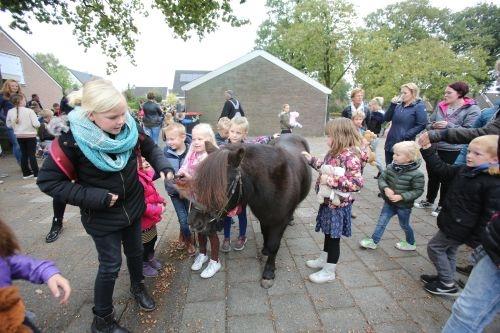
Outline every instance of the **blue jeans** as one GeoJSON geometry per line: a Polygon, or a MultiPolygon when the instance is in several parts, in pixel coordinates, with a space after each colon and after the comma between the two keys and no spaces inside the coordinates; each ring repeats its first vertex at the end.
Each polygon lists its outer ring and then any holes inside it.
{"type": "Polygon", "coordinates": [[[374,243],[378,243],[380,240],[384,232],[386,227],[390,220],[394,215],[398,216],[399,223],[401,227],[405,233],[407,243],[411,244],[415,244],[415,240],[413,231],[409,223],[410,221],[411,208],[403,208],[384,202],[384,205],[380,214],[380,216],[374,232],[372,236],[374,243]]]}
{"type": "Polygon", "coordinates": [[[500,310],[500,270],[493,263],[489,256],[485,255],[477,264],[472,271],[464,289],[453,305],[451,315],[442,331],[444,333],[451,333],[482,332],[485,327],[493,320],[495,316],[500,310]]]}
{"type": "MultiPolygon", "coordinates": [[[[246,236],[247,223],[246,204],[242,209],[241,213],[237,215],[239,223],[239,236],[242,237],[246,236]]],[[[232,218],[230,217],[225,217],[224,222],[224,237],[226,238],[230,238],[231,224],[232,218]]]]}
{"type": "Polygon", "coordinates": [[[159,133],[160,133],[161,127],[157,126],[159,127],[144,127],[145,133],[149,136],[150,136],[156,145],[158,145],[159,133]]]}
{"type": "Polygon", "coordinates": [[[19,144],[12,128],[7,128],[7,134],[9,142],[13,145],[12,146],[13,153],[16,159],[18,164],[22,163],[21,162],[21,150],[19,144]]]}
{"type": "Polygon", "coordinates": [[[181,198],[177,196],[170,196],[171,200],[175,210],[180,226],[180,230],[182,234],[186,237],[191,237],[191,234],[188,223],[189,201],[186,199],[181,198]]]}

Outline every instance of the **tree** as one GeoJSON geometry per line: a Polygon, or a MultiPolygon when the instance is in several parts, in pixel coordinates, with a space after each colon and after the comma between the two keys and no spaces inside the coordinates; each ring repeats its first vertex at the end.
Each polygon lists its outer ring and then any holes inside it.
{"type": "Polygon", "coordinates": [[[449,43],[433,38],[424,39],[396,48],[390,42],[383,31],[373,32],[364,30],[358,33],[353,49],[354,60],[356,65],[355,81],[364,87],[368,96],[382,96],[387,100],[398,94],[401,85],[408,82],[415,82],[421,90],[421,95],[434,104],[442,98],[444,89],[449,83],[460,80],[468,83],[471,89],[471,93],[477,93],[483,88],[482,81],[488,74],[486,63],[486,51],[477,48],[461,54],[456,54],[449,43]]]}
{"type": "Polygon", "coordinates": [[[34,57],[39,64],[48,72],[51,77],[61,85],[63,89],[63,93],[67,93],[69,91],[73,88],[73,82],[70,77],[68,69],[60,63],[58,59],[52,54],[35,53],[34,57]]]}
{"type": "Polygon", "coordinates": [[[420,40],[431,38],[444,39],[446,38],[447,23],[449,19],[450,13],[448,9],[441,9],[430,5],[429,0],[409,0],[389,5],[370,14],[365,19],[368,30],[377,31],[382,31],[393,46],[397,48],[403,45],[411,44],[420,40]]]}
{"type": "Polygon", "coordinates": [[[500,8],[492,3],[488,4],[484,3],[475,6],[467,8],[452,15],[451,23],[447,30],[448,41],[452,44],[454,51],[460,53],[476,48],[482,48],[488,53],[487,65],[492,69],[500,53],[500,8]]]}
{"type": "Polygon", "coordinates": [[[268,18],[259,28],[257,35],[256,48],[264,49],[331,88],[343,75],[349,55],[349,47],[352,28],[351,23],[354,17],[353,5],[343,0],[328,1],[324,0],[282,1],[268,0],[266,4],[269,9],[268,18]]]}
{"type": "MultiPolygon", "coordinates": [[[[14,29],[19,29],[30,34],[28,19],[33,18],[40,22],[57,25],[70,24],[79,44],[87,48],[99,44],[103,53],[109,58],[108,64],[108,73],[116,70],[115,60],[125,54],[134,63],[134,53],[137,40],[138,30],[134,22],[135,16],[140,15],[147,16],[148,12],[141,0],[109,0],[105,1],[95,0],[0,0],[0,11],[11,13],[12,19],[9,26],[14,29]]],[[[200,0],[195,2],[191,0],[152,0],[152,7],[161,11],[168,26],[172,28],[175,35],[185,40],[191,37],[192,32],[196,33],[200,39],[207,33],[213,32],[218,26],[218,21],[221,20],[235,26],[239,26],[248,22],[233,15],[230,0],[200,0]]],[[[241,4],[246,0],[240,0],[241,4]]]]}

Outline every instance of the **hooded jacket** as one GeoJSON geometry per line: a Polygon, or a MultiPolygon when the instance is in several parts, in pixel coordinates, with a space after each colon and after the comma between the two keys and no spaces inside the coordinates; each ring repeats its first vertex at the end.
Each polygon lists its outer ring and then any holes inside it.
{"type": "MultiPolygon", "coordinates": [[[[189,149],[191,142],[191,135],[186,134],[186,138],[184,142],[186,148],[184,152],[180,155],[174,150],[167,145],[165,146],[164,151],[164,155],[172,167],[175,173],[177,173],[182,165],[189,149]]],[[[165,188],[169,196],[179,196],[179,193],[176,188],[173,182],[165,182],[165,188]]]]}
{"type": "MultiPolygon", "coordinates": [[[[429,123],[428,129],[432,129],[432,123],[438,121],[448,121],[447,128],[471,128],[474,124],[481,112],[475,101],[473,99],[465,97],[464,100],[464,105],[459,108],[450,114],[446,114],[450,105],[443,101],[439,102],[429,119],[430,125],[429,123]]],[[[452,144],[445,142],[439,142],[437,146],[437,150],[457,151],[462,148],[462,144],[452,144]]]]}
{"type": "Polygon", "coordinates": [[[378,180],[379,188],[383,198],[387,203],[404,208],[412,208],[415,200],[423,194],[425,182],[424,174],[419,169],[422,161],[419,160],[409,165],[398,165],[393,163],[389,164],[386,170],[384,170],[378,180]],[[394,203],[388,199],[384,192],[385,188],[390,188],[397,194],[402,196],[403,200],[394,203]]]}
{"type": "Polygon", "coordinates": [[[451,181],[443,204],[442,209],[437,218],[437,225],[441,231],[451,238],[469,245],[475,248],[479,243],[483,232],[487,223],[491,218],[495,212],[500,211],[500,176],[488,174],[486,167],[473,167],[449,165],[443,162],[439,157],[433,148],[422,150],[422,155],[431,170],[443,180],[451,181]]]}
{"type": "Polygon", "coordinates": [[[153,182],[153,178],[155,173],[153,169],[146,170],[138,168],[138,172],[139,180],[143,187],[144,191],[144,196],[145,200],[146,208],[143,215],[141,219],[141,227],[143,231],[152,227],[162,220],[162,207],[165,202],[164,198],[159,194],[155,187],[153,182]]]}

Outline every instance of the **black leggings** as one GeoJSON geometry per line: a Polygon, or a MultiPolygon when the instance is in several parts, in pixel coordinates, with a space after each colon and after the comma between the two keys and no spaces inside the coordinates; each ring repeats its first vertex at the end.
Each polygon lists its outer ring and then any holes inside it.
{"type": "Polygon", "coordinates": [[[143,254],[143,261],[146,262],[150,260],[154,255],[154,247],[158,237],[156,235],[153,239],[148,242],[144,243],[143,244],[144,251],[143,254]]]}
{"type": "Polygon", "coordinates": [[[328,253],[327,262],[328,263],[337,264],[338,261],[340,256],[340,238],[331,238],[329,234],[325,234],[325,239],[324,244],[323,251],[328,253]]]}
{"type": "MultiPolygon", "coordinates": [[[[432,172],[426,163],[426,167],[428,175],[428,184],[427,189],[426,200],[431,203],[435,201],[438,192],[441,186],[440,198],[439,199],[438,206],[442,206],[444,200],[449,186],[449,181],[442,180],[438,175],[432,172]]],[[[461,151],[453,151],[437,150],[438,155],[442,161],[448,164],[453,164],[461,151]]]]}
{"type": "Polygon", "coordinates": [[[38,171],[39,171],[37,162],[36,157],[36,138],[35,137],[31,138],[17,138],[20,147],[21,153],[21,166],[22,172],[24,177],[28,176],[32,174],[36,177],[38,176],[38,171]]]}

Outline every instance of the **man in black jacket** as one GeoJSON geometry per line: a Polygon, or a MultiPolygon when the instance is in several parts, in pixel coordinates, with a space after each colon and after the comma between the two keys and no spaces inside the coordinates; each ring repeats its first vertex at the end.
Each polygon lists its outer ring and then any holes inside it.
{"type": "Polygon", "coordinates": [[[245,116],[243,109],[240,102],[235,98],[234,97],[234,93],[232,90],[228,90],[223,94],[225,94],[225,98],[226,100],[223,109],[219,118],[219,119],[223,117],[227,117],[230,119],[234,118],[236,116],[245,116]]]}

